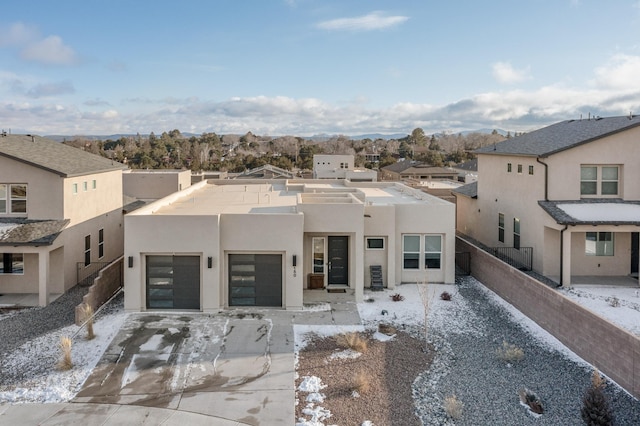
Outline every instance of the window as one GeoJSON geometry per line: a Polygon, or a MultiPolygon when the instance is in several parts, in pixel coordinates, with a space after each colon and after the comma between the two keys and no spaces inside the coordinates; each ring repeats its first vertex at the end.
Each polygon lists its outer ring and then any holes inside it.
{"type": "Polygon", "coordinates": [[[614,238],[612,232],[586,232],[585,250],[585,254],[591,256],[614,256],[614,238]]]}
{"type": "Polygon", "coordinates": [[[83,191],[85,191],[85,193],[88,189],[88,184],[85,180],[83,183],[83,191]]]}
{"type": "Polygon", "coordinates": [[[99,236],[98,247],[98,256],[101,260],[104,256],[104,229],[101,229],[100,228],[98,238],[99,236]]]}
{"type": "Polygon", "coordinates": [[[518,164],[517,167],[517,172],[518,174],[522,174],[522,169],[523,171],[522,164],[518,164]]]}
{"type": "Polygon", "coordinates": [[[404,235],[403,238],[403,269],[419,269],[420,265],[420,241],[421,237],[418,235],[404,235]]]}
{"type": "Polygon", "coordinates": [[[442,247],[442,235],[403,235],[403,269],[415,270],[424,269],[441,269],[442,247]],[[422,269],[420,265],[423,265],[422,269]]]}
{"type": "Polygon", "coordinates": [[[84,265],[86,266],[90,265],[91,261],[91,239],[90,235],[86,235],[88,236],[85,236],[85,240],[84,261],[84,265]]]}
{"type": "Polygon", "coordinates": [[[619,166],[603,166],[589,165],[587,166],[581,166],[580,179],[580,193],[584,196],[615,196],[619,194],[619,166]]]}
{"type": "Polygon", "coordinates": [[[441,265],[441,256],[442,252],[441,247],[441,235],[425,235],[425,269],[440,269],[441,265]]]}
{"type": "Polygon", "coordinates": [[[518,218],[514,218],[513,225],[513,233],[514,231],[513,238],[513,247],[519,250],[520,248],[520,219],[518,218]]]}
{"type": "Polygon", "coordinates": [[[94,191],[97,187],[97,182],[94,178],[94,180],[92,180],[92,188],[94,191]]]}
{"type": "Polygon", "coordinates": [[[75,182],[72,186],[72,192],[73,194],[77,194],[78,192],[78,184],[76,183],[75,182]]]}
{"type": "Polygon", "coordinates": [[[512,163],[507,163],[507,172],[510,173],[512,172],[512,163]]]}
{"type": "Polygon", "coordinates": [[[0,214],[5,213],[26,213],[27,209],[27,184],[0,184],[0,214]]]}
{"type": "Polygon", "coordinates": [[[499,213],[498,224],[498,241],[504,243],[505,234],[504,221],[504,215],[503,213],[499,213]]]}
{"type": "Polygon", "coordinates": [[[0,184],[0,213],[7,213],[8,200],[7,185],[5,184],[0,184]]]}
{"type": "Polygon", "coordinates": [[[369,250],[383,250],[384,248],[384,238],[380,237],[370,237],[366,238],[366,248],[369,250]]]}
{"type": "Polygon", "coordinates": [[[0,274],[24,274],[24,261],[23,254],[19,253],[0,253],[0,274]]]}
{"type": "Polygon", "coordinates": [[[529,175],[533,175],[534,173],[534,167],[533,165],[529,165],[528,168],[529,175]]]}

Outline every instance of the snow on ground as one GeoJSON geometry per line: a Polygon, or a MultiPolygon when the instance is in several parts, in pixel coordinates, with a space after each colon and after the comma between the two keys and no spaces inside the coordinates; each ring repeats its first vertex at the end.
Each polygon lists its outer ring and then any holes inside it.
{"type": "Polygon", "coordinates": [[[72,399],[79,390],[124,322],[126,315],[120,311],[102,316],[94,325],[94,330],[96,337],[92,340],[86,340],[86,331],[75,325],[65,327],[27,342],[5,357],[2,367],[3,371],[19,371],[25,379],[15,386],[0,388],[0,403],[51,403],[66,402],[72,399]],[[66,371],[59,371],[55,367],[61,356],[59,345],[61,336],[73,337],[72,355],[73,369],[66,371]]]}
{"type": "Polygon", "coordinates": [[[621,327],[636,335],[640,336],[640,287],[585,286],[577,286],[567,290],[561,289],[560,292],[572,300],[587,308],[621,327]]]}

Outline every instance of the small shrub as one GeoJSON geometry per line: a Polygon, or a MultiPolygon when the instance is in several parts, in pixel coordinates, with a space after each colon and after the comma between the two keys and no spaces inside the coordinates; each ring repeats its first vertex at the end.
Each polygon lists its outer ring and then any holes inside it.
{"type": "Polygon", "coordinates": [[[394,327],[388,324],[384,323],[379,323],[378,327],[378,331],[383,334],[390,336],[397,333],[397,329],[394,327]]]}
{"type": "Polygon", "coordinates": [[[452,395],[446,397],[444,401],[444,407],[445,411],[449,417],[455,420],[459,420],[462,416],[464,406],[462,402],[457,399],[456,395],[452,395]]]}
{"type": "Polygon", "coordinates": [[[70,370],[73,366],[71,358],[72,341],[69,337],[61,336],[60,342],[59,346],[62,352],[62,357],[58,363],[56,367],[60,370],[70,370]]]}
{"type": "Polygon", "coordinates": [[[348,348],[357,352],[364,353],[367,349],[367,343],[366,339],[362,337],[359,333],[352,332],[348,333],[341,334],[336,337],[336,341],[337,345],[341,347],[348,348]]]}
{"type": "Polygon", "coordinates": [[[440,298],[442,300],[446,301],[450,301],[452,297],[450,293],[446,291],[445,291],[441,293],[440,298]]]}
{"type": "Polygon", "coordinates": [[[352,382],[351,384],[352,390],[358,392],[358,394],[365,394],[370,391],[371,385],[371,380],[369,374],[363,371],[356,373],[352,378],[352,382]]]}
{"type": "Polygon", "coordinates": [[[583,397],[583,405],[581,411],[581,417],[587,426],[607,426],[613,424],[613,414],[608,399],[604,393],[604,387],[605,383],[602,377],[596,368],[592,374],[592,386],[588,388],[583,397]]]}
{"type": "Polygon", "coordinates": [[[521,361],[524,357],[524,350],[515,345],[509,343],[504,340],[502,346],[496,350],[496,354],[498,358],[504,361],[509,362],[514,362],[521,361]]]}
{"type": "Polygon", "coordinates": [[[95,338],[95,335],[93,327],[93,317],[94,313],[93,309],[90,305],[86,304],[81,308],[82,314],[82,321],[86,321],[85,325],[87,333],[87,340],[91,340],[95,338]]]}
{"type": "Polygon", "coordinates": [[[403,301],[405,299],[404,296],[398,293],[397,293],[390,296],[391,298],[394,302],[403,301]]]}
{"type": "Polygon", "coordinates": [[[620,306],[620,302],[618,298],[614,296],[607,299],[609,306],[614,307],[618,307],[620,306]]]}
{"type": "Polygon", "coordinates": [[[519,396],[522,403],[528,406],[533,413],[540,414],[544,412],[542,404],[540,399],[535,393],[531,391],[526,388],[519,391],[519,396]]]}

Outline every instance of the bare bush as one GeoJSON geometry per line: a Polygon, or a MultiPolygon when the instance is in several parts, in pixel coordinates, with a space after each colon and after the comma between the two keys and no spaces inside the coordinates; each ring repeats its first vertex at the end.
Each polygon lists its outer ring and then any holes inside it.
{"type": "Polygon", "coordinates": [[[444,401],[444,407],[445,411],[449,417],[455,420],[459,420],[462,417],[464,405],[454,394],[446,397],[444,401]]]}
{"type": "Polygon", "coordinates": [[[86,340],[91,340],[95,338],[95,335],[93,327],[94,323],[94,311],[91,305],[86,304],[81,308],[82,316],[82,320],[85,324],[86,329],[87,333],[86,340]]]}
{"type": "Polygon", "coordinates": [[[350,349],[362,353],[366,352],[367,348],[367,340],[358,333],[354,332],[339,334],[336,338],[336,342],[338,346],[350,349]]]}
{"type": "Polygon", "coordinates": [[[445,291],[440,294],[440,299],[446,301],[450,301],[452,297],[452,296],[449,292],[445,291]]]}
{"type": "Polygon", "coordinates": [[[519,396],[522,403],[528,406],[530,410],[534,413],[538,414],[542,414],[544,411],[540,398],[533,392],[526,388],[519,390],[519,396]]]}
{"type": "Polygon", "coordinates": [[[509,362],[516,362],[521,361],[524,357],[524,350],[517,346],[509,343],[504,340],[502,346],[496,350],[496,354],[498,358],[504,361],[509,362]]]}
{"type": "Polygon", "coordinates": [[[581,417],[587,426],[607,426],[613,424],[614,417],[608,399],[604,393],[605,382],[597,369],[592,372],[592,385],[587,390],[583,398],[583,405],[581,411],[581,417]]]}
{"type": "Polygon", "coordinates": [[[73,367],[73,363],[71,358],[72,342],[71,338],[65,336],[61,336],[59,346],[62,352],[62,356],[57,365],[58,370],[69,370],[73,367]]]}
{"type": "Polygon", "coordinates": [[[365,394],[370,391],[371,385],[371,379],[368,373],[364,371],[360,371],[355,373],[352,379],[352,389],[360,394],[365,394]]]}
{"type": "Polygon", "coordinates": [[[399,301],[403,301],[405,299],[404,296],[398,293],[397,293],[390,296],[393,301],[395,302],[399,301]]]}

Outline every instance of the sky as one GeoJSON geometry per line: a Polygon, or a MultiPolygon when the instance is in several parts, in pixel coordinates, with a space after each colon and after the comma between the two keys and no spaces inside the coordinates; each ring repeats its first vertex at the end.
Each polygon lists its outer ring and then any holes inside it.
{"type": "Polygon", "coordinates": [[[174,130],[193,133],[284,135],[407,133],[420,126],[427,134],[494,128],[517,132],[530,131],[563,120],[592,116],[640,115],[640,0],[538,0],[444,1],[422,0],[151,0],[26,0],[4,2],[0,11],[0,127],[13,133],[76,135],[146,134],[174,130]]]}

